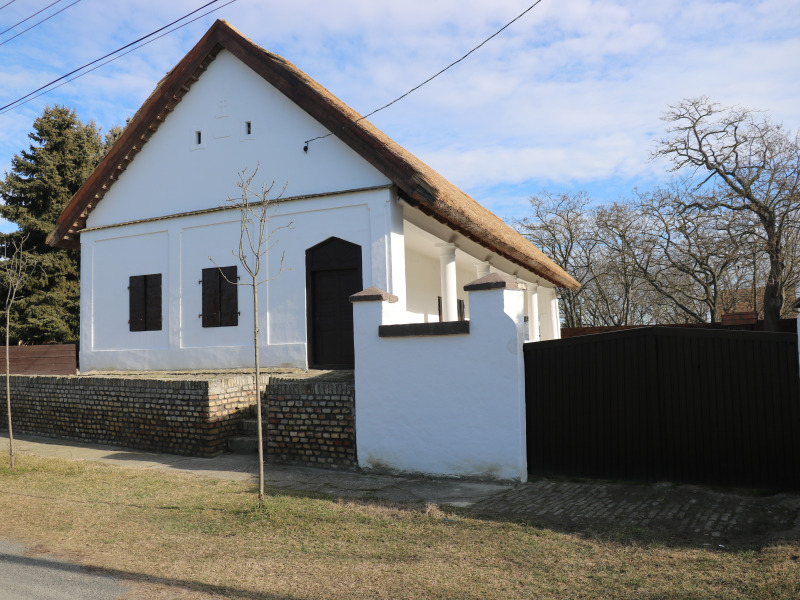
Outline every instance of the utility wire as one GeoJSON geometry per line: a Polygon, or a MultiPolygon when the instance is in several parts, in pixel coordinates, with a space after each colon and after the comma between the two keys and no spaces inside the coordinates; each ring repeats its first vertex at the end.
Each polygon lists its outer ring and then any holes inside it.
{"type": "MultiPolygon", "coordinates": [[[[238,0],[229,0],[228,2],[180,25],[123,53],[113,57],[97,65],[90,69],[39,93],[33,97],[28,97],[42,89],[69,76],[68,74],[33,92],[9,104],[4,107],[0,107],[0,116],[58,88],[98,69],[103,66],[137,50],[190,24],[237,1],[238,0]]],[[[219,0],[215,0],[173,22],[173,24],[219,0]]],[[[111,53],[104,57],[96,60],[72,72],[73,73],[108,57],[116,53],[111,53]]],[[[164,27],[140,39],[139,41],[143,40],[164,29],[164,27]]],[[[128,48],[131,44],[129,44],[120,49],[128,48]]],[[[168,27],[172,24],[165,26],[168,27]]]]}
{"type": "MultiPolygon", "coordinates": [[[[1,35],[15,28],[25,22],[36,16],[42,12],[55,5],[63,0],[55,0],[55,1],[29,16],[25,18],[4,30],[0,31],[0,35],[1,35]]],[[[14,0],[0,7],[0,9],[4,8],[13,2],[14,0]]]]}
{"type": "MultiPolygon", "coordinates": [[[[221,0],[212,0],[206,4],[162,27],[120,48],[82,66],[48,83],[4,106],[0,107],[0,115],[7,111],[7,109],[14,108],[28,98],[60,81],[61,81],[82,70],[88,67],[106,59],[149,38],[179,22],[221,0]]],[[[231,0],[229,4],[236,0],[231,0]]]]}
{"type": "Polygon", "coordinates": [[[9,42],[36,27],[40,25],[48,20],[65,11],[76,4],[82,0],[75,0],[75,1],[63,8],[49,15],[40,21],[11,37],[7,39],[2,42],[0,42],[0,46],[4,45],[9,42]]]}
{"type": "MultiPolygon", "coordinates": [[[[391,106],[425,85],[468,57],[529,12],[544,0],[537,0],[535,2],[516,17],[461,57],[421,83],[390,102],[357,119],[355,124],[391,106]]],[[[327,134],[306,140],[304,149],[307,153],[309,143],[313,141],[326,138],[334,134],[332,132],[327,134]]]]}
{"type": "MultiPolygon", "coordinates": [[[[25,21],[29,21],[38,14],[42,13],[52,6],[54,6],[62,0],[57,0],[49,4],[42,9],[37,11],[31,15],[15,23],[7,29],[0,31],[0,35],[2,35],[6,32],[11,30],[18,25],[22,25],[25,21]]],[[[7,2],[1,6],[0,5],[0,10],[2,10],[7,6],[14,3],[17,0],[11,0],[11,2],[7,2]]]]}

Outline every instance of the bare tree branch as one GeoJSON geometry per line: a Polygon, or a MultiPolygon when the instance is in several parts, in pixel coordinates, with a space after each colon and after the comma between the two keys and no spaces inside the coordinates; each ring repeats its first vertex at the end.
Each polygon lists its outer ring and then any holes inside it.
{"type": "Polygon", "coordinates": [[[704,98],[686,99],[669,109],[662,118],[669,124],[669,137],[661,139],[653,157],[666,157],[672,162],[672,171],[690,169],[695,177],[702,172],[706,174],[695,187],[695,191],[712,182],[716,184],[713,194],[699,195],[684,207],[710,212],[722,209],[743,215],[752,214],[761,228],[757,236],[763,241],[761,250],[769,260],[769,270],[764,290],[764,317],[767,330],[776,330],[782,312],[785,308],[785,291],[788,280],[786,272],[796,270],[787,263],[793,258],[786,253],[800,221],[800,139],[797,133],[791,134],[755,111],[737,107],[723,107],[704,98]]]}
{"type": "Polygon", "coordinates": [[[238,198],[227,199],[240,212],[240,232],[238,252],[234,252],[242,267],[249,276],[249,281],[241,282],[231,281],[212,257],[208,257],[217,267],[221,276],[230,284],[252,287],[253,309],[254,383],[255,383],[259,466],[259,484],[258,501],[261,506],[264,502],[264,456],[263,423],[261,404],[260,364],[258,286],[280,276],[284,269],[285,252],[281,254],[278,272],[273,275],[259,279],[263,267],[262,262],[279,241],[274,238],[276,232],[286,229],[293,229],[293,222],[268,230],[270,218],[274,212],[280,199],[285,191],[286,185],[276,197],[270,197],[274,184],[263,185],[257,190],[253,190],[253,183],[259,168],[259,164],[249,176],[246,169],[240,172],[237,187],[242,191],[238,198]]]}
{"type": "Polygon", "coordinates": [[[34,273],[34,269],[40,264],[37,256],[24,251],[24,245],[29,236],[18,239],[9,234],[3,241],[3,256],[0,262],[0,283],[5,290],[5,337],[6,397],[9,440],[10,468],[15,468],[15,456],[12,419],[12,411],[10,387],[10,380],[9,335],[11,323],[11,310],[14,303],[18,298],[19,291],[23,289],[34,273]]]}

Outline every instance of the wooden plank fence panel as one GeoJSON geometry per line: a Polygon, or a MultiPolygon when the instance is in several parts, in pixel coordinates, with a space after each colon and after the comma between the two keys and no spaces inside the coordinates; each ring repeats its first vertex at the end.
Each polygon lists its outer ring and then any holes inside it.
{"type": "Polygon", "coordinates": [[[684,481],[717,484],[800,488],[800,386],[796,335],[718,330],[658,328],[651,327],[569,339],[525,344],[529,471],[533,473],[609,478],[684,481]]]}
{"type": "MultiPolygon", "coordinates": [[[[77,371],[77,353],[75,344],[55,344],[51,345],[17,346],[9,346],[9,365],[11,374],[30,375],[75,375],[77,371]]],[[[0,355],[5,361],[5,351],[1,350],[0,355]]],[[[0,372],[5,373],[4,365],[0,372]]]]}

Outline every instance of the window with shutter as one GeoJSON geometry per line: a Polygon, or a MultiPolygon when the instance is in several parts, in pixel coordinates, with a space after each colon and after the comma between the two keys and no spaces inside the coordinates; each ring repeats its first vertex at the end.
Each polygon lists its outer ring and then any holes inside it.
{"type": "Polygon", "coordinates": [[[236,266],[205,268],[202,273],[202,327],[222,327],[238,325],[238,287],[235,283],[238,279],[236,266]]]}
{"type": "Polygon", "coordinates": [[[154,274],[131,276],[129,280],[129,330],[133,332],[140,331],[156,331],[162,329],[162,274],[154,274]]]}

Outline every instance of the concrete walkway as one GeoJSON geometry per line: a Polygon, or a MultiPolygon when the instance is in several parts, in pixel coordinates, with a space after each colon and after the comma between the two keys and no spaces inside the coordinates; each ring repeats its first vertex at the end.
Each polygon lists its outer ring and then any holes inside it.
{"type": "MultiPolygon", "coordinates": [[[[437,479],[371,474],[303,467],[282,466],[265,464],[265,483],[267,487],[320,493],[345,497],[377,498],[395,502],[424,502],[461,507],[466,507],[512,488],[510,484],[464,481],[456,479],[437,479]]],[[[257,483],[258,464],[256,455],[225,454],[212,458],[200,458],[149,452],[116,447],[52,439],[38,436],[14,436],[17,453],[74,460],[86,460],[121,466],[193,474],[214,478],[257,483]]],[[[0,448],[8,448],[8,436],[0,436],[0,448]]]]}
{"type": "MultiPolygon", "coordinates": [[[[289,489],[365,499],[376,498],[394,502],[426,502],[465,508],[484,517],[520,520],[559,531],[608,536],[612,539],[659,539],[671,544],[721,547],[759,547],[780,540],[800,541],[800,493],[760,495],[735,490],[723,491],[693,485],[615,483],[599,481],[570,481],[554,479],[539,479],[516,485],[485,482],[371,474],[300,467],[265,465],[265,484],[272,489],[289,489]]],[[[17,441],[17,452],[47,457],[95,461],[121,466],[196,474],[203,476],[241,481],[257,481],[257,461],[255,456],[226,454],[215,458],[195,458],[22,435],[17,441]]],[[[0,448],[7,448],[7,437],[0,437],[0,448]]]]}

